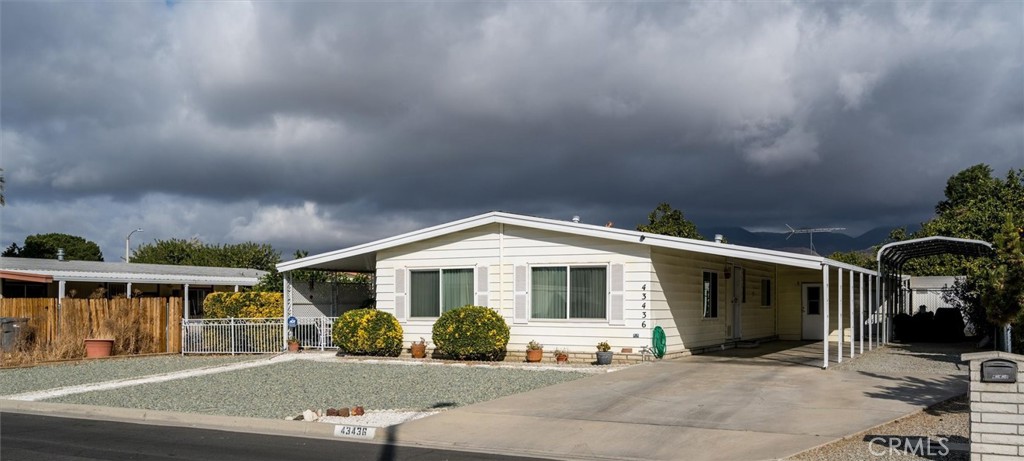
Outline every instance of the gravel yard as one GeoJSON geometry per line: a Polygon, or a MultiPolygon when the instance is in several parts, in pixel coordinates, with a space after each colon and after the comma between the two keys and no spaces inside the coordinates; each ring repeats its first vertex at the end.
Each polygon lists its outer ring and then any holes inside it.
{"type": "Polygon", "coordinates": [[[413,410],[436,410],[471,404],[585,377],[591,374],[578,372],[456,366],[434,366],[344,362],[338,363],[295,360],[260,367],[105,391],[88,392],[46,400],[53,402],[278,419],[300,413],[306,409],[364,406],[368,411],[390,409],[413,410]]]}
{"type": "Polygon", "coordinates": [[[131,378],[163,373],[241,362],[241,361],[266,359],[265,357],[243,356],[220,356],[184,357],[175,355],[151,357],[131,357],[81,361],[22,368],[0,369],[0,394],[7,395],[97,382],[131,378]]]}

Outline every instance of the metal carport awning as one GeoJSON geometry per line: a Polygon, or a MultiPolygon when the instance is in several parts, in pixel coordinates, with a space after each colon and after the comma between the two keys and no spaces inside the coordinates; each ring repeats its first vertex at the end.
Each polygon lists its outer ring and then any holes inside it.
{"type": "Polygon", "coordinates": [[[938,236],[921,238],[890,243],[881,247],[877,253],[878,269],[879,273],[887,272],[892,273],[899,272],[907,261],[917,258],[945,254],[973,257],[989,256],[992,251],[992,245],[986,241],[938,236]]]}
{"type": "Polygon", "coordinates": [[[878,273],[882,281],[883,287],[878,294],[877,304],[884,306],[885,315],[882,342],[887,343],[889,332],[888,317],[895,314],[903,305],[904,298],[903,294],[902,271],[904,264],[911,259],[945,254],[969,257],[981,257],[993,255],[992,244],[986,241],[940,236],[933,236],[890,243],[882,246],[876,256],[878,268],[878,273]]]}

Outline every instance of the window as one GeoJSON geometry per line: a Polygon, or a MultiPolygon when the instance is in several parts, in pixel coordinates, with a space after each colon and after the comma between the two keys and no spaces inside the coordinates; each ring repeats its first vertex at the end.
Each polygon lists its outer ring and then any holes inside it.
{"type": "Polygon", "coordinates": [[[472,303],[473,293],[473,269],[443,269],[439,270],[418,270],[410,271],[410,311],[411,317],[439,317],[442,312],[472,303]]]}
{"type": "Polygon", "coordinates": [[[531,293],[532,319],[606,319],[607,279],[605,267],[577,267],[557,266],[555,267],[532,267],[531,272],[531,293]]]}
{"type": "Polygon", "coordinates": [[[718,272],[703,271],[702,297],[703,313],[705,318],[718,318],[718,272]]]}
{"type": "Polygon", "coordinates": [[[772,305],[771,279],[766,278],[761,280],[761,306],[767,307],[772,305]]]}

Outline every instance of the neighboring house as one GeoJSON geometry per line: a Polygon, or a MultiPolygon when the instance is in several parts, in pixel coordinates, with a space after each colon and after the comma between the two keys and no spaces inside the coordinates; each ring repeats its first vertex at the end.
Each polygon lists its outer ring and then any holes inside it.
{"type": "Polygon", "coordinates": [[[268,272],[253,269],[146,264],[115,262],[102,262],[0,257],[0,278],[2,282],[0,297],[87,298],[95,293],[104,297],[123,296],[183,297],[188,308],[186,316],[196,317],[202,315],[202,303],[207,294],[217,291],[237,291],[242,287],[252,287],[268,272]]]}
{"type": "Polygon", "coordinates": [[[909,279],[909,288],[910,298],[908,302],[911,307],[913,312],[918,312],[921,306],[925,306],[925,311],[934,313],[936,309],[943,308],[954,307],[944,300],[942,296],[952,291],[953,286],[957,279],[963,277],[947,276],[911,276],[909,279]]]}
{"type": "Polygon", "coordinates": [[[796,254],[499,212],[493,212],[389,238],[282,263],[277,268],[285,274],[285,316],[294,315],[297,302],[288,271],[306,269],[370,273],[376,276],[376,308],[394,314],[402,324],[406,342],[430,336],[433,323],[444,310],[468,304],[488,306],[502,313],[511,329],[509,351],[522,350],[531,339],[551,349],[564,348],[577,352],[592,352],[596,343],[607,339],[616,350],[650,345],[654,327],[661,326],[667,335],[667,352],[672,356],[762,339],[809,340],[852,338],[873,304],[876,272],[818,256],[796,254]],[[866,312],[852,323],[849,312],[866,312]]]}

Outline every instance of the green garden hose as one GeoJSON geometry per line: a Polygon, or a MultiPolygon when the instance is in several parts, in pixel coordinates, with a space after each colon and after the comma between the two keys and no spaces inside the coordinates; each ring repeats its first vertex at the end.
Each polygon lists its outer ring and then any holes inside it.
{"type": "Polygon", "coordinates": [[[664,331],[661,326],[656,326],[653,331],[652,341],[652,345],[653,351],[655,356],[660,359],[665,355],[666,347],[666,336],[664,331]]]}

